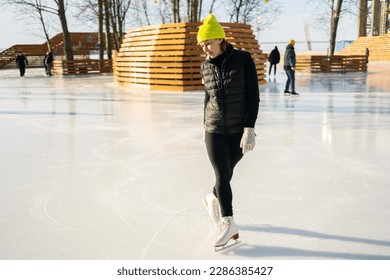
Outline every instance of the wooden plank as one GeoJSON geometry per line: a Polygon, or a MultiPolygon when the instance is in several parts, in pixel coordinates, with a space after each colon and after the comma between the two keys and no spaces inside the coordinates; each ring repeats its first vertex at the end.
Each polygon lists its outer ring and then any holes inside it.
{"type": "Polygon", "coordinates": [[[173,56],[175,57],[180,56],[185,57],[183,56],[199,55],[199,51],[187,50],[170,50],[157,52],[151,51],[144,51],[134,50],[129,52],[127,51],[122,52],[122,53],[126,53],[127,56],[134,57],[140,57],[140,56],[144,57],[148,57],[167,56],[173,56]]]}
{"type": "Polygon", "coordinates": [[[129,72],[129,77],[135,78],[154,79],[170,81],[175,80],[173,81],[189,79],[193,80],[195,79],[199,81],[201,77],[200,73],[196,74],[192,73],[188,74],[181,73],[179,74],[175,74],[167,73],[169,74],[152,73],[154,72],[149,73],[135,72],[129,72]]]}
{"type": "Polygon", "coordinates": [[[197,62],[184,62],[186,63],[180,62],[171,62],[167,63],[151,62],[137,62],[130,60],[129,61],[127,57],[125,60],[121,60],[120,62],[121,62],[120,66],[123,67],[145,68],[174,68],[172,69],[179,68],[183,68],[183,70],[189,68],[194,68],[198,69],[201,63],[197,62]]]}
{"type": "Polygon", "coordinates": [[[188,56],[150,56],[140,57],[134,56],[130,56],[126,58],[128,58],[131,60],[124,60],[124,58],[122,58],[118,58],[118,61],[122,61],[122,59],[125,61],[144,62],[187,62],[202,61],[205,59],[199,56],[192,56],[194,57],[188,56]]]}
{"type": "Polygon", "coordinates": [[[186,73],[184,74],[192,73],[199,74],[201,69],[197,68],[184,68],[180,69],[176,68],[139,68],[123,66],[122,65],[115,68],[119,71],[128,72],[148,73],[158,73],[169,74],[186,73]]]}
{"type": "MultiPolygon", "coordinates": [[[[192,49],[197,49],[201,50],[201,47],[196,44],[196,41],[191,41],[184,39],[180,39],[176,40],[170,40],[150,41],[142,41],[142,45],[141,46],[145,47],[150,46],[162,46],[160,47],[167,46],[184,46],[189,49],[194,48],[192,49]]],[[[123,48],[134,47],[138,47],[140,46],[139,41],[133,41],[131,42],[123,42],[121,46],[121,50],[123,48]]]]}
{"type": "Polygon", "coordinates": [[[120,77],[119,81],[129,83],[133,85],[134,84],[140,84],[148,85],[152,84],[157,85],[167,85],[178,86],[191,85],[195,85],[199,84],[200,80],[197,82],[193,80],[173,80],[155,79],[157,80],[150,79],[146,79],[131,77],[120,77]]]}
{"type": "MultiPolygon", "coordinates": [[[[168,88],[179,87],[188,89],[197,87],[202,89],[205,87],[201,83],[200,64],[206,58],[201,49],[196,43],[196,37],[199,23],[185,24],[181,23],[139,28],[129,31],[126,35],[119,51],[116,55],[115,62],[113,63],[115,80],[122,85],[128,84],[132,86],[139,84],[145,84],[168,88]]],[[[222,25],[226,28],[227,40],[233,44],[236,48],[250,51],[255,62],[259,78],[265,80],[265,71],[266,56],[261,50],[249,25],[235,24],[230,24],[222,25]]]]}

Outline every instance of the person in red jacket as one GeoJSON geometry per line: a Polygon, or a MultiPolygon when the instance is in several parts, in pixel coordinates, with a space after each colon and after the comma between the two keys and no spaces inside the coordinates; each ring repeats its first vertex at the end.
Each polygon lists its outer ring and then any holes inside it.
{"type": "Polygon", "coordinates": [[[212,192],[203,199],[207,210],[214,223],[219,226],[220,232],[213,244],[216,247],[224,246],[231,239],[238,239],[239,235],[237,226],[234,220],[232,202],[233,196],[230,184],[235,166],[242,158],[244,154],[255,149],[255,125],[259,108],[259,89],[257,71],[253,60],[249,52],[234,49],[225,39],[225,33],[222,27],[217,21],[214,15],[210,14],[205,19],[199,29],[197,36],[198,43],[206,54],[206,59],[201,66],[201,75],[205,86],[204,115],[205,142],[207,152],[215,174],[215,184],[212,192]]]}

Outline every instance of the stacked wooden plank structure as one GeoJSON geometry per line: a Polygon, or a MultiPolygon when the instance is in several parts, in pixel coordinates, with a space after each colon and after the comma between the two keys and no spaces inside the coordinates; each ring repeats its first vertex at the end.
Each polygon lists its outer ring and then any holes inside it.
{"type": "Polygon", "coordinates": [[[359,37],[352,43],[344,49],[340,51],[339,55],[365,55],[366,51],[366,48],[369,49],[369,61],[390,61],[390,33],[379,36],[372,36],[364,37],[366,36],[359,37]]]}
{"type": "MultiPolygon", "coordinates": [[[[115,55],[113,59],[113,65],[115,81],[120,85],[147,89],[149,90],[172,91],[182,91],[199,90],[204,88],[201,80],[200,69],[200,64],[205,58],[202,49],[197,44],[196,35],[201,22],[186,22],[143,27],[130,30],[125,36],[120,49],[115,55]]],[[[262,51],[251,29],[250,25],[234,23],[221,23],[225,31],[227,41],[233,44],[235,48],[245,50],[250,52],[255,62],[260,84],[265,82],[266,55],[262,51]]]]}

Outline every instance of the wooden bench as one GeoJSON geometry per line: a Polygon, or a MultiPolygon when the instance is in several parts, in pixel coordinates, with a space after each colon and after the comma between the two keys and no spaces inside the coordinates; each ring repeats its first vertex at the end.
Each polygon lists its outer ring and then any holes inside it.
{"type": "Polygon", "coordinates": [[[62,76],[74,75],[93,74],[112,73],[112,60],[99,60],[88,59],[84,60],[75,60],[71,61],[59,60],[53,60],[53,74],[56,75],[64,75],[62,76]]]}
{"type": "Polygon", "coordinates": [[[298,55],[296,59],[297,61],[296,66],[296,70],[298,71],[314,73],[335,73],[358,72],[367,72],[367,63],[365,55],[354,55],[346,56],[336,55],[331,57],[327,56],[315,55],[298,55]]]}

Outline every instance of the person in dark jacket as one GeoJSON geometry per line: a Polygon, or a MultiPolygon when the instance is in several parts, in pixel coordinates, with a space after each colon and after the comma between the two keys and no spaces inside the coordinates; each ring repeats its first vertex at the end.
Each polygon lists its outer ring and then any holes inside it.
{"type": "Polygon", "coordinates": [[[16,58],[16,60],[15,60],[20,72],[20,77],[23,78],[25,77],[25,71],[27,64],[28,66],[28,61],[25,55],[21,53],[19,53],[16,58]]]}
{"type": "Polygon", "coordinates": [[[224,246],[231,239],[239,238],[238,228],[233,218],[232,196],[232,189],[230,184],[235,166],[242,158],[244,154],[254,149],[255,145],[255,125],[259,108],[259,88],[256,68],[250,53],[234,49],[225,39],[225,32],[214,16],[210,13],[199,28],[197,39],[198,43],[206,54],[206,59],[201,66],[202,79],[205,86],[204,115],[204,127],[205,131],[204,138],[208,155],[214,170],[216,180],[212,193],[208,194],[202,201],[214,223],[219,226],[220,232],[214,242],[214,247],[224,246]]]}
{"type": "Polygon", "coordinates": [[[51,76],[52,74],[52,67],[54,58],[52,52],[47,52],[44,58],[44,60],[45,72],[47,76],[51,76]]]}
{"type": "Polygon", "coordinates": [[[296,56],[294,47],[295,43],[296,42],[292,39],[291,39],[286,47],[286,50],[284,56],[284,69],[287,75],[287,79],[284,93],[287,94],[291,93],[293,95],[299,95],[295,90],[295,74],[296,56]],[[291,91],[289,91],[290,86],[291,84],[291,91]]]}
{"type": "Polygon", "coordinates": [[[275,47],[271,52],[268,58],[269,64],[270,62],[269,71],[269,77],[271,74],[272,67],[274,67],[274,75],[276,75],[277,65],[280,61],[280,54],[278,49],[276,45],[275,47]]]}

